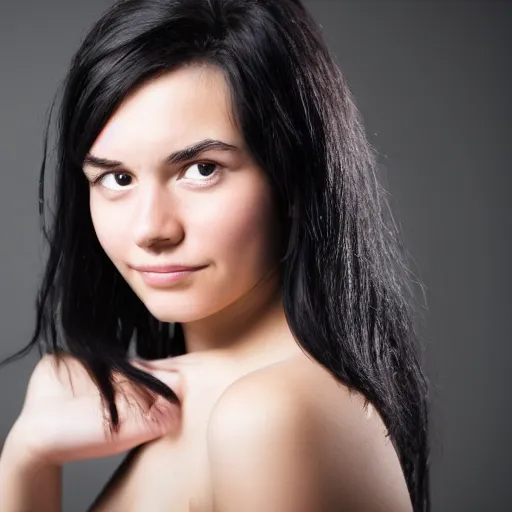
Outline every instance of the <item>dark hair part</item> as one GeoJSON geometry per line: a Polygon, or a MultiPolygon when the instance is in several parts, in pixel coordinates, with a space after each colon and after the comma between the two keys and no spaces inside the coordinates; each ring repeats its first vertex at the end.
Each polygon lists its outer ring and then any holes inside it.
{"type": "Polygon", "coordinates": [[[90,217],[88,183],[81,170],[85,155],[122,100],[137,86],[158,75],[188,64],[205,63],[221,69],[228,83],[234,118],[254,159],[267,172],[279,203],[286,235],[285,253],[281,261],[284,308],[288,323],[300,346],[350,389],[361,393],[381,414],[399,456],[415,511],[429,511],[428,384],[419,364],[412,273],[383,189],[376,177],[376,153],[366,137],[353,97],[316,23],[299,0],[126,0],[115,3],[94,25],[74,57],[66,79],[60,112],[57,151],[56,211],[50,232],[45,228],[44,185],[49,122],[46,131],[40,186],[40,214],[50,251],[37,302],[37,322],[31,342],[4,363],[27,353],[37,343],[41,352],[69,352],[83,363],[100,389],[115,429],[119,426],[111,371],[120,371],[137,384],[174,402],[179,399],[167,386],[129,364],[127,354],[133,337],[139,356],[151,360],[185,353],[184,335],[180,325],[157,322],[133,292],[101,248],[90,217]]]}

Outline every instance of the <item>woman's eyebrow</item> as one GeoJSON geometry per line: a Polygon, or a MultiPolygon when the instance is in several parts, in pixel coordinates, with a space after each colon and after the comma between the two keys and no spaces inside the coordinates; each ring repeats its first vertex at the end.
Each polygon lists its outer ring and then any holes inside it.
{"type": "MultiPolygon", "coordinates": [[[[165,165],[181,163],[190,160],[199,156],[206,151],[216,149],[226,151],[241,151],[238,147],[219,140],[209,139],[205,139],[185,148],[174,152],[164,159],[164,163],[165,165]]],[[[84,159],[83,166],[88,165],[102,169],[111,169],[124,166],[123,162],[93,156],[92,154],[87,154],[84,159]]]]}

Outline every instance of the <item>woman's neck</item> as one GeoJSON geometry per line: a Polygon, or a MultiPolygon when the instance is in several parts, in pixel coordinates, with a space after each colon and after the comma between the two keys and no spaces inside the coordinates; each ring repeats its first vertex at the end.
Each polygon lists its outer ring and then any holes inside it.
{"type": "Polygon", "coordinates": [[[279,277],[276,272],[272,272],[246,295],[220,312],[207,318],[193,322],[182,324],[186,344],[187,354],[201,353],[224,359],[231,362],[246,362],[250,360],[279,359],[294,355],[300,350],[290,330],[285,316],[280,288],[279,277]]]}

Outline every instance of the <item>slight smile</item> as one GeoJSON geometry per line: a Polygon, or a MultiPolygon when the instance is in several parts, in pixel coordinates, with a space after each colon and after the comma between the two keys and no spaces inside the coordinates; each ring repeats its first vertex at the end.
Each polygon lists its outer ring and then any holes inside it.
{"type": "Polygon", "coordinates": [[[179,267],[172,267],[136,267],[135,270],[137,270],[146,284],[155,287],[164,287],[177,281],[184,277],[191,275],[193,273],[205,268],[207,266],[197,267],[187,267],[183,266],[179,267]]]}

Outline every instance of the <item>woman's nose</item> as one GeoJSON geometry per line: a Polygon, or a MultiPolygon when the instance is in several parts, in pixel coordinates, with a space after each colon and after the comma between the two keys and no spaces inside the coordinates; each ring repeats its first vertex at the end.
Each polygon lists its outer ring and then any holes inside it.
{"type": "Polygon", "coordinates": [[[139,247],[147,249],[158,243],[165,243],[171,245],[176,245],[183,239],[184,235],[183,226],[177,213],[177,202],[173,199],[172,194],[166,187],[155,184],[139,189],[139,196],[136,206],[136,210],[132,216],[134,240],[139,247]]]}

